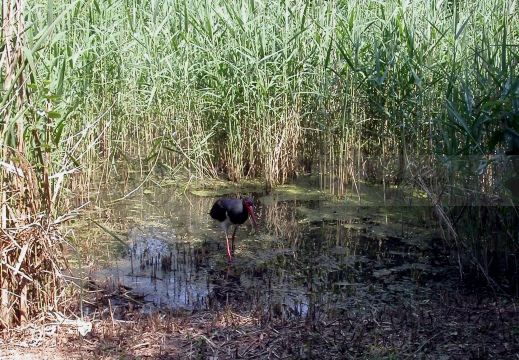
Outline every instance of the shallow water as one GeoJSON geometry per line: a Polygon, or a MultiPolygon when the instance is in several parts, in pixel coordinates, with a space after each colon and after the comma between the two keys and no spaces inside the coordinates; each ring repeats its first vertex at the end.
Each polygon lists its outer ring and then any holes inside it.
{"type": "MultiPolygon", "coordinates": [[[[171,196],[167,188],[157,187],[135,193],[131,198],[110,205],[112,219],[118,219],[127,229],[125,240],[132,250],[126,250],[114,241],[108,265],[92,273],[94,279],[123,285],[143,297],[145,311],[155,308],[192,311],[230,307],[269,317],[320,317],[344,311],[366,311],[366,307],[392,304],[409,297],[426,301],[430,293],[444,289],[452,269],[442,254],[442,242],[433,230],[434,224],[428,207],[408,206],[409,201],[386,200],[386,207],[379,196],[370,197],[364,194],[361,205],[351,200],[338,201],[318,192],[300,196],[280,189],[273,193],[234,193],[225,196],[253,195],[260,231],[256,234],[250,221],[238,228],[232,265],[229,266],[224,235],[220,224],[210,218],[208,211],[219,196],[171,196]]],[[[115,191],[102,201],[120,196],[115,191]]]]}

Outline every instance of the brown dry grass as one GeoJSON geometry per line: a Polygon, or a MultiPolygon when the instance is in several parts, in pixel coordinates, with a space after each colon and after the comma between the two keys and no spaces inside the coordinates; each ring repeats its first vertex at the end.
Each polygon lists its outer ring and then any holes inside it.
{"type": "Polygon", "coordinates": [[[108,314],[104,320],[93,321],[93,330],[83,338],[73,327],[64,325],[29,326],[22,329],[3,332],[0,353],[1,359],[212,359],[277,359],[310,358],[332,359],[339,358],[405,358],[486,359],[490,358],[507,359],[517,359],[519,351],[519,315],[517,303],[496,298],[490,299],[475,295],[462,297],[443,296],[428,303],[403,303],[394,308],[390,307],[363,312],[353,309],[333,318],[316,320],[256,314],[240,314],[229,308],[218,311],[205,311],[193,313],[160,313],[144,315],[137,311],[127,312],[119,321],[108,314]]]}
{"type": "Polygon", "coordinates": [[[66,269],[67,264],[62,255],[62,244],[64,240],[54,224],[41,217],[39,221],[14,227],[2,229],[0,235],[0,249],[2,253],[2,261],[0,277],[2,300],[2,309],[0,320],[0,330],[14,326],[22,326],[37,319],[40,315],[52,309],[63,309],[70,300],[70,295],[67,291],[66,282],[61,272],[66,269]]]}

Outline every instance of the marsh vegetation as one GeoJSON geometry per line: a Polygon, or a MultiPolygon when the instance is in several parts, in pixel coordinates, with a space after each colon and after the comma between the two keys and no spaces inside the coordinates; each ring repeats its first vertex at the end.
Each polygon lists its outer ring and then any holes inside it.
{"type": "MultiPolygon", "coordinates": [[[[87,210],[110,220],[111,205],[98,212],[101,188],[131,185],[120,198],[130,197],[148,183],[168,178],[178,193],[219,192],[222,184],[255,182],[254,193],[262,199],[265,211],[278,211],[268,194],[283,185],[301,181],[333,203],[363,205],[366,187],[377,191],[385,214],[400,214],[400,220],[382,222],[404,224],[403,217],[422,214],[408,210],[424,200],[430,215],[422,225],[436,230],[435,238],[453,260],[462,284],[472,284],[514,300],[519,293],[519,215],[516,207],[519,195],[519,26],[517,0],[453,1],[290,1],[222,0],[108,1],[6,0],[2,1],[1,73],[1,203],[0,328],[6,331],[45,317],[49,310],[73,312],[72,300],[80,290],[65,276],[71,248],[75,263],[88,265],[89,249],[98,249],[92,239],[82,243],[64,223],[87,210]],[[385,210],[397,205],[407,210],[385,210]]],[[[269,226],[266,233],[288,239],[287,232],[303,233],[325,244],[327,235],[299,227],[298,222],[282,225],[269,226]]],[[[321,247],[299,245],[304,257],[321,247]]],[[[117,236],[114,222],[108,221],[102,227],[117,236]]],[[[418,354],[425,348],[417,344],[407,355],[418,354]]],[[[304,195],[296,193],[290,201],[305,201],[304,195]]],[[[335,236],[341,241],[350,236],[340,231],[335,236]]],[[[400,230],[399,241],[413,236],[400,230]]],[[[517,347],[517,333],[507,343],[517,347]]],[[[102,218],[90,215],[98,224],[102,218]]]]}

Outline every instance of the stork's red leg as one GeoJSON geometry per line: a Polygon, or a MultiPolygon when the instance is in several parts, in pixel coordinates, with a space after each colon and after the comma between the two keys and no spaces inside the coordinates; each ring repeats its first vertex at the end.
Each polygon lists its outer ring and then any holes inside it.
{"type": "Polygon", "coordinates": [[[227,233],[226,235],[225,233],[226,237],[227,249],[229,258],[229,262],[232,262],[232,257],[229,245],[229,241],[227,233]]]}

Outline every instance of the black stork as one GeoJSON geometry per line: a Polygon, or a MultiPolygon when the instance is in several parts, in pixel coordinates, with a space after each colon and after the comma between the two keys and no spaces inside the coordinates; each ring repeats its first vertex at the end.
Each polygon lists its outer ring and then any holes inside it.
{"type": "Polygon", "coordinates": [[[209,214],[212,218],[221,222],[222,227],[226,237],[229,260],[232,263],[232,258],[231,251],[229,246],[228,231],[229,226],[236,225],[232,237],[232,246],[234,250],[234,244],[235,234],[238,226],[246,222],[250,214],[257,232],[258,230],[258,226],[253,211],[253,201],[249,196],[242,199],[232,198],[234,199],[220,199],[215,202],[209,214]]]}

